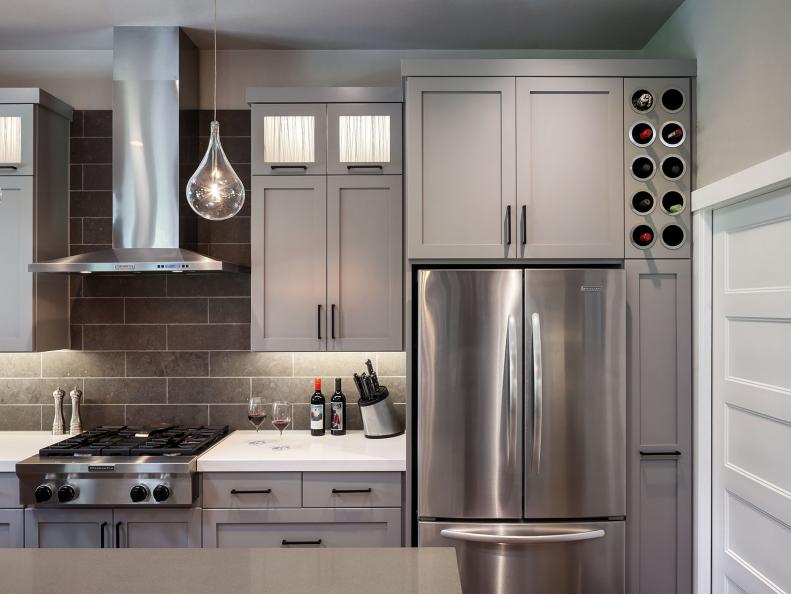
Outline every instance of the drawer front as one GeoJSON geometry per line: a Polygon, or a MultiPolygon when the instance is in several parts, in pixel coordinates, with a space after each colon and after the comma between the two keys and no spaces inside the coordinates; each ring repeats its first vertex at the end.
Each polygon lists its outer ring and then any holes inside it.
{"type": "Polygon", "coordinates": [[[349,473],[329,472],[303,473],[303,506],[322,508],[355,507],[400,507],[402,500],[401,473],[365,472],[349,473]]]}
{"type": "Polygon", "coordinates": [[[17,476],[13,473],[0,473],[0,508],[16,508],[21,507],[19,500],[19,485],[17,476]]]}
{"type": "Polygon", "coordinates": [[[301,473],[207,473],[203,475],[203,507],[225,509],[266,508],[299,508],[302,503],[301,473]]]}
{"type": "Polygon", "coordinates": [[[205,510],[203,517],[203,536],[205,548],[252,548],[265,547],[294,548],[373,547],[401,547],[401,509],[351,509],[225,510],[205,510]]]}

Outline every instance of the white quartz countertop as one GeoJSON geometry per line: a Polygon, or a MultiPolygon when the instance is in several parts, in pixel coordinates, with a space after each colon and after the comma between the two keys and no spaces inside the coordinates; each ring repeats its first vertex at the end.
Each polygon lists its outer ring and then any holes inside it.
{"type": "Polygon", "coordinates": [[[49,432],[41,431],[0,431],[0,472],[15,472],[16,463],[38,453],[39,449],[69,437],[68,435],[53,435],[49,432]]]}
{"type": "Polygon", "coordinates": [[[286,430],[282,442],[290,447],[286,450],[278,451],[271,447],[279,443],[278,433],[271,431],[236,431],[198,458],[198,472],[209,472],[324,471],[355,471],[374,472],[379,471],[402,472],[406,470],[406,435],[382,439],[367,439],[361,431],[349,431],[345,436],[333,436],[328,433],[321,437],[311,436],[309,431],[286,430]],[[262,440],[265,444],[250,444],[262,440]]]}

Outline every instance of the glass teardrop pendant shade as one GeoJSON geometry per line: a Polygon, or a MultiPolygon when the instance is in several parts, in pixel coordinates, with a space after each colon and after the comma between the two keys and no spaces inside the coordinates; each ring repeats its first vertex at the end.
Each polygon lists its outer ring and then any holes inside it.
{"type": "Polygon", "coordinates": [[[244,186],[228,160],[222,148],[219,133],[219,125],[218,121],[212,121],[209,143],[206,153],[197,169],[189,181],[186,188],[186,197],[189,204],[194,211],[202,217],[211,220],[224,220],[232,217],[240,211],[245,201],[245,190],[244,186]]]}

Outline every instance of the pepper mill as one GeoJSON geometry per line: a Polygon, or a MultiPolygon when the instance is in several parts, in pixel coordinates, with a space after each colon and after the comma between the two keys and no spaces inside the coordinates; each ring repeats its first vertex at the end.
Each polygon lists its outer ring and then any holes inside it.
{"type": "Polygon", "coordinates": [[[65,422],[63,410],[63,402],[65,395],[65,391],[59,387],[52,394],[54,399],[55,407],[55,413],[52,428],[52,435],[61,435],[65,434],[65,422]]]}
{"type": "Polygon", "coordinates": [[[70,391],[70,396],[72,404],[72,413],[69,431],[69,435],[76,435],[82,432],[82,427],[80,415],[80,403],[82,395],[82,391],[75,387],[70,391]]]}

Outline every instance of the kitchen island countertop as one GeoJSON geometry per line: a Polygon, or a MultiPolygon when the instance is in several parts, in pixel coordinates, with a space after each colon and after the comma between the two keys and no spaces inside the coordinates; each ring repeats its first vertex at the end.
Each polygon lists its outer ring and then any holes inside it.
{"type": "Polygon", "coordinates": [[[326,549],[0,549],[0,573],[3,577],[3,594],[103,594],[108,591],[115,594],[166,593],[215,594],[219,592],[293,594],[462,594],[455,552],[448,548],[326,549]]]}
{"type": "Polygon", "coordinates": [[[69,437],[69,435],[53,435],[48,431],[0,431],[0,473],[15,472],[16,463],[37,453],[42,448],[69,437]]]}

